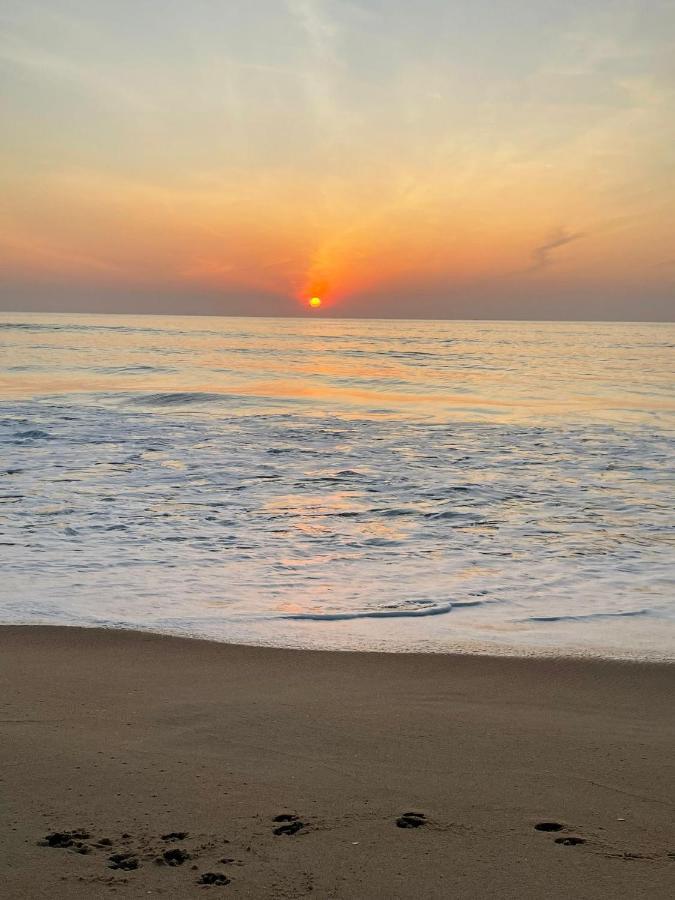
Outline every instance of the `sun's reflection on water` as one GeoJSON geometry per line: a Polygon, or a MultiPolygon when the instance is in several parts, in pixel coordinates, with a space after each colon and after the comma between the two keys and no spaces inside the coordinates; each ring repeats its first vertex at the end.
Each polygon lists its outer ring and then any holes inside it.
{"type": "Polygon", "coordinates": [[[583,643],[599,633],[657,635],[669,616],[670,507],[663,499],[669,480],[674,328],[653,326],[541,323],[375,322],[60,316],[3,317],[1,365],[4,526],[12,547],[0,610],[13,621],[27,610],[47,620],[128,624],[238,640],[427,650],[497,636],[542,644],[565,631],[583,643]],[[353,620],[297,621],[279,616],[353,614],[353,620]]]}

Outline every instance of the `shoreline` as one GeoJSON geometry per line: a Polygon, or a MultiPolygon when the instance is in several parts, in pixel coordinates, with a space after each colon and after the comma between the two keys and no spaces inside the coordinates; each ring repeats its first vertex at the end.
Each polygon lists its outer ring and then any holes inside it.
{"type": "Polygon", "coordinates": [[[674,768],[673,760],[675,670],[670,662],[558,657],[509,657],[500,655],[302,650],[240,645],[140,631],[47,625],[2,625],[0,629],[2,807],[3,875],[8,897],[199,896],[203,890],[236,897],[556,897],[671,897],[675,883],[674,768]],[[75,832],[68,847],[40,846],[48,834],[75,832]],[[396,825],[407,811],[425,814],[416,827],[396,825]],[[207,888],[196,882],[211,872],[229,882],[207,888]],[[536,831],[540,822],[559,822],[559,832],[536,831]],[[187,858],[177,864],[171,850],[180,850],[187,858]]]}
{"type": "Polygon", "coordinates": [[[116,633],[200,642],[222,646],[302,653],[312,653],[370,655],[472,657],[494,659],[516,659],[550,661],[628,663],[675,667],[675,652],[668,655],[661,653],[641,654],[641,649],[635,649],[631,652],[612,645],[602,648],[603,652],[595,645],[563,644],[553,646],[542,643],[502,643],[460,640],[453,644],[443,645],[431,643],[424,646],[409,648],[392,643],[387,643],[387,649],[339,645],[309,645],[302,643],[267,643],[253,639],[249,641],[235,637],[230,640],[219,637],[179,630],[146,628],[125,624],[118,625],[50,623],[42,622],[14,622],[0,621],[0,629],[50,629],[71,631],[116,633]]]}

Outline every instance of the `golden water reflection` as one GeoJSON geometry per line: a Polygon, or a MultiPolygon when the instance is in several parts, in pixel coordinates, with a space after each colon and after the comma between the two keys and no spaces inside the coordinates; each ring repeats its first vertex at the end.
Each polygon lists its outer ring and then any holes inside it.
{"type": "Polygon", "coordinates": [[[0,379],[0,395],[15,398],[77,393],[142,403],[144,396],[189,393],[205,397],[203,410],[215,415],[303,409],[309,415],[386,418],[523,422],[553,418],[572,420],[642,421],[645,415],[675,412],[671,386],[673,326],[605,324],[600,344],[592,325],[573,323],[382,322],[377,321],[229,319],[184,317],[75,316],[2,314],[2,323],[26,325],[3,333],[4,355],[0,379]],[[75,336],[68,327],[77,323],[75,336]]]}

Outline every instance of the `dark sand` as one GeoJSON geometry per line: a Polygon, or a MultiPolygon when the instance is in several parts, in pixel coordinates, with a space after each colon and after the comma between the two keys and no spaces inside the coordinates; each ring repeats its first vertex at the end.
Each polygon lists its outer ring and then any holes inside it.
{"type": "Polygon", "coordinates": [[[675,666],[649,664],[422,655],[343,654],[259,649],[120,632],[38,627],[0,628],[2,853],[0,894],[8,898],[182,897],[457,898],[662,898],[675,896],[675,830],[673,820],[675,666]],[[228,884],[200,887],[196,883],[203,873],[221,874],[228,884]],[[560,831],[535,831],[542,821],[560,823],[560,831]],[[52,841],[68,847],[40,845],[52,833],[52,841]],[[574,836],[584,843],[555,843],[574,836]]]}

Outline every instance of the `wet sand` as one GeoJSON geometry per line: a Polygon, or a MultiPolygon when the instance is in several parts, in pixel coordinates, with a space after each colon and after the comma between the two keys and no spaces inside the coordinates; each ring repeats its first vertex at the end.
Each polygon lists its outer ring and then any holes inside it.
{"type": "Polygon", "coordinates": [[[674,756],[675,666],[595,661],[513,659],[464,656],[327,653],[251,648],[115,631],[9,626],[0,628],[0,777],[3,896],[9,898],[178,897],[465,898],[671,897],[675,893],[674,756]]]}

